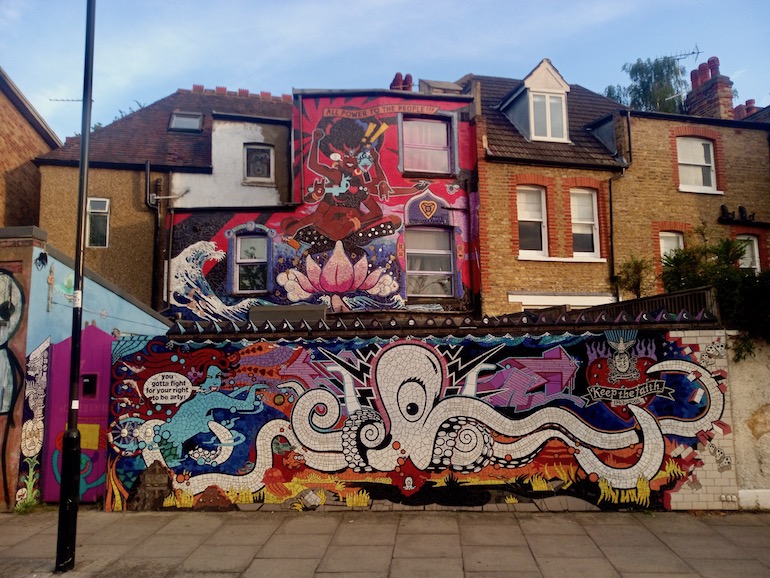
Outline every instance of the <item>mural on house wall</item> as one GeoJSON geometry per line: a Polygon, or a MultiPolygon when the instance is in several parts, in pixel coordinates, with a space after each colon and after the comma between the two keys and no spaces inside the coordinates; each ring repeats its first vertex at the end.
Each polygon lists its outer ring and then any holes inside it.
{"type": "Polygon", "coordinates": [[[169,298],[172,311],[192,320],[242,322],[248,318],[248,310],[255,305],[323,304],[332,312],[404,309],[407,305],[406,260],[404,244],[404,226],[438,227],[449,231],[452,247],[452,262],[433,306],[441,308],[441,300],[456,303],[467,297],[470,280],[467,184],[461,177],[471,168],[468,149],[457,145],[468,141],[469,124],[458,116],[467,103],[366,96],[328,97],[304,97],[294,111],[294,198],[302,203],[290,213],[279,211],[256,213],[239,212],[177,213],[173,219],[173,253],[170,265],[169,298]],[[404,119],[421,119],[412,149],[415,160],[405,160],[404,119]]]}
{"type": "Polygon", "coordinates": [[[685,485],[698,488],[698,472],[706,460],[717,460],[721,472],[732,467],[716,438],[731,432],[723,417],[726,370],[702,366],[700,346],[662,333],[617,330],[596,334],[469,338],[411,338],[297,341],[181,342],[160,338],[135,346],[114,364],[109,441],[107,508],[118,510],[127,507],[140,487],[139,477],[150,465],[168,473],[168,491],[163,504],[170,507],[228,506],[233,503],[282,503],[299,510],[333,502],[365,507],[374,499],[406,504],[475,505],[522,502],[556,494],[572,496],[603,508],[633,507],[661,509],[671,507],[670,497],[685,485]]]}
{"type": "Polygon", "coordinates": [[[17,402],[23,383],[23,366],[17,351],[23,351],[23,337],[20,345],[17,335],[24,323],[26,301],[23,289],[14,276],[22,272],[21,262],[8,262],[0,270],[0,428],[2,428],[2,442],[0,452],[0,474],[2,478],[2,493],[6,507],[10,506],[16,467],[18,459],[17,449],[11,441],[11,433],[22,425],[19,421],[21,414],[17,402]]]}

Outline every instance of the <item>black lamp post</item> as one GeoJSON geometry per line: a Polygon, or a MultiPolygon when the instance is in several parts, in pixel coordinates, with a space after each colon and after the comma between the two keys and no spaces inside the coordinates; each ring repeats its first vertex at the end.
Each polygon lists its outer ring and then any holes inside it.
{"type": "Polygon", "coordinates": [[[81,135],[75,263],[70,367],[68,423],[63,442],[61,480],[55,572],[65,572],[74,568],[78,508],[80,496],[80,462],[81,450],[80,433],[77,427],[78,420],[82,319],[82,299],[84,247],[85,241],[85,209],[87,197],[92,94],[95,0],[88,0],[87,13],[81,135]]]}

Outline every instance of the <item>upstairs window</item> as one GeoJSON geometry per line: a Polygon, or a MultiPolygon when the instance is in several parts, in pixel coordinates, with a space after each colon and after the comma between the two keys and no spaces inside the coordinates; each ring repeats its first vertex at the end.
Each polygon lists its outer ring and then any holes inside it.
{"type": "Polygon", "coordinates": [[[670,253],[676,250],[684,248],[684,235],[680,232],[666,231],[664,232],[660,232],[659,237],[660,256],[662,260],[670,253]]]}
{"type": "Polygon", "coordinates": [[[452,173],[452,153],[450,143],[451,126],[450,122],[442,120],[414,119],[404,118],[402,139],[403,149],[403,168],[404,172],[448,174],[452,173]]]}
{"type": "Polygon", "coordinates": [[[236,238],[235,255],[233,278],[234,293],[242,294],[247,293],[258,293],[267,291],[268,268],[267,256],[268,250],[267,237],[255,235],[244,235],[236,238]]]}
{"type": "Polygon", "coordinates": [[[677,150],[679,174],[680,190],[688,192],[717,192],[713,144],[710,140],[686,137],[677,137],[677,150]]]}
{"type": "Polygon", "coordinates": [[[517,187],[517,208],[520,256],[547,256],[547,244],[545,192],[542,187],[525,187],[517,187]]]}
{"type": "Polygon", "coordinates": [[[759,256],[759,246],[757,237],[753,235],[737,235],[736,240],[742,243],[744,248],[744,252],[743,257],[739,260],[739,265],[741,269],[753,270],[756,275],[760,272],[759,256]]]}
{"type": "Polygon", "coordinates": [[[566,117],[565,96],[561,95],[547,94],[532,92],[530,96],[531,100],[532,135],[534,140],[558,140],[562,141],[567,140],[566,127],[566,117]]]}
{"type": "Polygon", "coordinates": [[[86,246],[90,248],[107,248],[109,239],[109,230],[110,202],[108,199],[94,198],[89,198],[87,204],[87,221],[86,225],[87,231],[87,237],[86,246]]]}
{"type": "Polygon", "coordinates": [[[244,147],[244,181],[247,183],[274,183],[274,149],[271,145],[257,144],[246,144],[244,147]]]}
{"type": "Polygon", "coordinates": [[[590,257],[599,257],[598,229],[596,201],[596,192],[588,189],[576,189],[571,191],[571,207],[573,242],[573,254],[577,256],[590,257]]]}
{"type": "Polygon", "coordinates": [[[188,112],[174,112],[171,116],[169,124],[169,130],[185,132],[198,132],[202,130],[203,117],[202,113],[188,112]]]}
{"type": "Polygon", "coordinates": [[[425,296],[446,297],[454,297],[453,278],[453,272],[454,255],[451,232],[449,229],[407,228],[405,232],[405,241],[407,268],[407,295],[417,297],[425,296]]]}

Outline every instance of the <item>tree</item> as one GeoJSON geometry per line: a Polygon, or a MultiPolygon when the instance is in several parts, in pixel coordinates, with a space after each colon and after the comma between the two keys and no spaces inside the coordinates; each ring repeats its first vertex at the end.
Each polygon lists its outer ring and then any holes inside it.
{"type": "Polygon", "coordinates": [[[610,85],[604,91],[605,96],[637,110],[675,113],[679,111],[680,98],[688,89],[688,84],[686,80],[686,70],[675,57],[662,57],[652,60],[648,58],[645,62],[639,58],[635,63],[625,63],[621,69],[628,74],[631,82],[628,86],[610,85]]]}
{"type": "Polygon", "coordinates": [[[639,257],[635,255],[632,255],[620,264],[617,273],[613,282],[617,288],[631,293],[636,299],[640,298],[654,290],[656,278],[654,264],[652,260],[639,257]]]}

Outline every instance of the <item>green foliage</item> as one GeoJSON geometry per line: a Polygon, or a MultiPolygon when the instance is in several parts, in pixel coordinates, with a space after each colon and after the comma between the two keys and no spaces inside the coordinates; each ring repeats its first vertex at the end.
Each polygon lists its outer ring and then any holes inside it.
{"type": "Polygon", "coordinates": [[[734,329],[744,332],[744,337],[733,340],[734,357],[736,361],[753,355],[753,339],[762,339],[770,343],[770,302],[767,298],[770,287],[770,271],[755,276],[752,270],[739,268],[739,260],[744,255],[745,244],[740,241],[723,238],[711,243],[707,241],[701,229],[701,242],[669,252],[663,259],[663,281],[666,292],[689,289],[711,285],[715,290],[723,324],[729,329],[734,329]]]}
{"type": "Polygon", "coordinates": [[[613,283],[617,288],[631,293],[636,298],[640,298],[652,292],[655,287],[655,267],[652,259],[644,259],[632,254],[628,259],[621,263],[617,270],[613,283]]]}
{"type": "Polygon", "coordinates": [[[679,111],[679,95],[687,91],[686,70],[675,57],[661,57],[653,60],[649,59],[645,60],[637,59],[636,63],[625,63],[621,69],[628,74],[631,82],[626,88],[620,85],[608,86],[604,92],[605,96],[637,110],[675,113],[679,111]]]}

